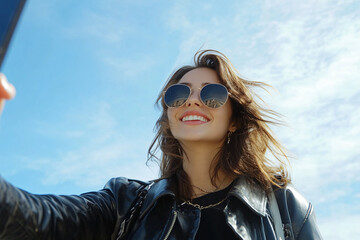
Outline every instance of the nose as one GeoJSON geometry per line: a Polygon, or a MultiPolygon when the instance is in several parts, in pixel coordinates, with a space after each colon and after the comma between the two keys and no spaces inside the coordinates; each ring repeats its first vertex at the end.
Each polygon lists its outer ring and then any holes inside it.
{"type": "Polygon", "coordinates": [[[197,90],[192,90],[190,95],[188,99],[187,98],[186,106],[201,106],[202,104],[202,103],[199,97],[200,97],[200,93],[198,92],[201,90],[195,89],[197,90]]]}

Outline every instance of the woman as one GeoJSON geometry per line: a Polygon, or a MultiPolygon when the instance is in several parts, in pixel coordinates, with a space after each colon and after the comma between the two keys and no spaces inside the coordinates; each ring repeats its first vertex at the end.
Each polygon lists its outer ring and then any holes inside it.
{"type": "Polygon", "coordinates": [[[149,150],[149,159],[156,159],[156,150],[161,149],[161,178],[150,183],[120,178],[110,180],[101,191],[74,196],[33,195],[18,189],[0,178],[0,215],[5,217],[0,220],[0,239],[281,239],[321,239],[312,206],[290,186],[285,164],[286,156],[281,146],[271,134],[268,124],[274,121],[273,112],[264,110],[255,102],[249,88],[254,87],[264,87],[264,83],[252,82],[240,78],[228,59],[222,54],[216,51],[205,50],[195,54],[195,66],[183,66],[170,77],[158,99],[162,107],[162,113],[157,123],[157,134],[149,150]],[[267,151],[273,154],[275,160],[271,161],[267,158],[267,151]]]}

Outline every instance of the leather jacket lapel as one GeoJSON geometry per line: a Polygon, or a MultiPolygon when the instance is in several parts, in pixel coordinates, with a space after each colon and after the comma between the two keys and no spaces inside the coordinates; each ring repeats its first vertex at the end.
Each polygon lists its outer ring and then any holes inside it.
{"type": "Polygon", "coordinates": [[[244,177],[239,177],[236,181],[232,189],[230,190],[229,195],[230,195],[234,196],[240,200],[248,207],[254,212],[259,215],[264,216],[266,215],[266,211],[267,199],[266,193],[258,184],[250,182],[244,177]]]}
{"type": "Polygon", "coordinates": [[[244,177],[239,177],[236,181],[229,193],[229,200],[224,210],[228,224],[238,235],[240,239],[246,240],[257,239],[265,239],[263,222],[261,219],[266,216],[266,210],[267,200],[266,193],[258,184],[250,182],[244,177]],[[242,202],[243,204],[239,203],[242,202]]]}
{"type": "Polygon", "coordinates": [[[165,196],[172,196],[175,200],[175,185],[174,180],[170,179],[161,179],[161,180],[154,182],[154,183],[151,187],[144,200],[144,202],[141,208],[139,217],[140,219],[154,206],[158,199],[159,199],[165,196]]]}

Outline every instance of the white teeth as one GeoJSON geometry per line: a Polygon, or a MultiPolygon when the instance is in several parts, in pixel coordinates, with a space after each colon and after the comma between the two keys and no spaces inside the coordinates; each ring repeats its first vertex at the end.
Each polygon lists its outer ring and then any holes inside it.
{"type": "Polygon", "coordinates": [[[183,122],[186,121],[199,120],[203,122],[208,122],[208,120],[201,116],[195,115],[187,115],[189,116],[185,116],[182,120],[183,122]]]}

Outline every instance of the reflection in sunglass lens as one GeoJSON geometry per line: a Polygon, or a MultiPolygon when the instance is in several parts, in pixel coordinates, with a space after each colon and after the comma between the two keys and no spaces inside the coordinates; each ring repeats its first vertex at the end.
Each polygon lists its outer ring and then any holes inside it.
{"type": "Polygon", "coordinates": [[[188,86],[178,84],[180,85],[174,85],[168,88],[166,92],[165,93],[164,99],[165,103],[168,107],[179,107],[183,105],[186,101],[188,98],[190,94],[190,89],[188,86]]]}
{"type": "Polygon", "coordinates": [[[218,84],[209,84],[204,87],[201,91],[200,96],[201,99],[205,105],[211,108],[216,108],[220,107],[225,104],[226,100],[227,100],[228,94],[226,87],[222,85],[218,84]]]}

